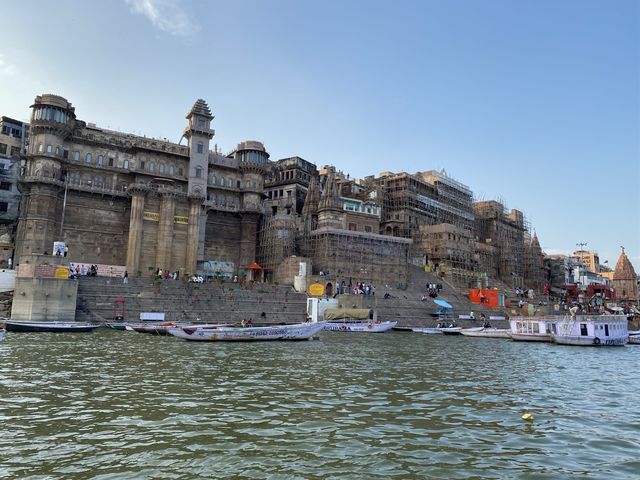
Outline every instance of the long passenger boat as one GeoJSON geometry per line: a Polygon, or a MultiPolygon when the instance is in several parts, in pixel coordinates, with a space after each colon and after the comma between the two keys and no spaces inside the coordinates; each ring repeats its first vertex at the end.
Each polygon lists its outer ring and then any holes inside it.
{"type": "Polygon", "coordinates": [[[325,322],[304,322],[306,323],[275,325],[255,326],[204,325],[202,326],[196,325],[168,328],[167,331],[170,335],[187,340],[194,341],[282,341],[309,340],[321,330],[325,326],[325,322]]]}

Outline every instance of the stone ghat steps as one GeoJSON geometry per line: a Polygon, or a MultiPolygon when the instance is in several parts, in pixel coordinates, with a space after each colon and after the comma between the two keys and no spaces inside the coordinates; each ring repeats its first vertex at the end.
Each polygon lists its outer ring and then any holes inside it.
{"type": "MultiPolygon", "coordinates": [[[[114,302],[120,296],[125,299],[126,316],[129,321],[139,321],[140,312],[165,312],[166,321],[179,321],[236,322],[246,318],[252,318],[254,322],[258,321],[294,323],[305,319],[306,295],[296,292],[289,286],[280,285],[220,283],[190,284],[180,281],[167,280],[159,282],[146,278],[132,278],[127,286],[119,279],[100,277],[82,277],[79,282],[76,316],[77,321],[109,321],[113,318],[114,302]],[[263,311],[266,317],[260,317],[263,311]]],[[[353,300],[364,300],[373,308],[377,308],[379,320],[397,320],[402,327],[420,326],[435,326],[438,321],[436,313],[440,308],[430,298],[421,302],[422,289],[408,290],[384,289],[393,296],[386,299],[380,289],[375,296],[353,296],[353,300]]],[[[456,321],[461,326],[478,326],[479,321],[457,319],[459,314],[467,315],[472,310],[478,319],[481,312],[487,315],[504,315],[503,311],[486,309],[471,303],[451,287],[443,283],[444,288],[439,298],[451,303],[456,321]]],[[[493,326],[505,326],[493,321],[493,326]]],[[[436,280],[424,280],[432,283],[436,280]]]]}
{"type": "Polygon", "coordinates": [[[165,312],[166,321],[202,321],[223,323],[240,321],[244,318],[252,318],[254,322],[293,323],[305,320],[306,295],[297,293],[287,286],[263,285],[220,284],[216,282],[201,284],[190,284],[179,281],[168,280],[157,282],[150,279],[131,278],[128,285],[123,284],[122,280],[102,277],[84,277],[79,279],[78,298],[76,317],[77,321],[110,321],[114,313],[114,303],[117,297],[124,297],[127,321],[138,321],[142,312],[165,312]],[[263,311],[266,317],[260,316],[263,311]]]}

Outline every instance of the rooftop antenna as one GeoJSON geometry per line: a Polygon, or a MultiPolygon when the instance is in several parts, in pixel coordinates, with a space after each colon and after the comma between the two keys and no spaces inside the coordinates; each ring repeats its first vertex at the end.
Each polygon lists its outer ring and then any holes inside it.
{"type": "Polygon", "coordinates": [[[589,243],[585,242],[581,242],[583,243],[576,243],[576,246],[580,247],[579,248],[579,250],[584,250],[584,247],[589,243]]]}

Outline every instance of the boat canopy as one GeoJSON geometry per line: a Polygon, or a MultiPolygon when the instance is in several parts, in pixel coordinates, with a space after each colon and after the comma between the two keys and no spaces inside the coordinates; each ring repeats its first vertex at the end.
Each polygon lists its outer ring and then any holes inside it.
{"type": "Polygon", "coordinates": [[[347,309],[340,308],[336,309],[326,309],[324,312],[324,320],[349,319],[368,319],[372,318],[372,311],[369,309],[361,309],[353,308],[347,309]]]}
{"type": "Polygon", "coordinates": [[[433,302],[438,305],[444,308],[450,309],[454,308],[449,303],[443,300],[438,299],[434,299],[433,302]]]}

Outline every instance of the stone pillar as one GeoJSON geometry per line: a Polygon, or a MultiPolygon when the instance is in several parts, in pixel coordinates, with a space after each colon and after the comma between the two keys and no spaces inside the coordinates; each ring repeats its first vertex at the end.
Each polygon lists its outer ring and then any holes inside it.
{"type": "Polygon", "coordinates": [[[14,258],[15,264],[19,264],[22,256],[32,254],[41,254],[45,251],[53,255],[53,242],[58,239],[59,235],[62,198],[60,187],[55,184],[41,184],[35,180],[29,183],[23,182],[24,193],[21,202],[21,209],[18,221],[18,228],[14,258]]]}
{"type": "Polygon", "coordinates": [[[167,189],[160,192],[161,197],[160,214],[159,212],[158,241],[156,251],[156,265],[164,270],[172,268],[171,260],[172,254],[172,245],[174,225],[175,205],[175,192],[171,189],[167,189]]]}
{"type": "Polygon", "coordinates": [[[189,216],[186,259],[185,272],[193,275],[197,270],[197,261],[200,227],[201,205],[204,198],[197,195],[189,195],[190,208],[189,209],[189,216]]]}
{"type": "Polygon", "coordinates": [[[139,184],[133,184],[127,189],[131,198],[131,207],[126,267],[130,276],[138,276],[140,254],[142,241],[143,219],[145,199],[145,195],[148,189],[145,185],[139,184]]]}

